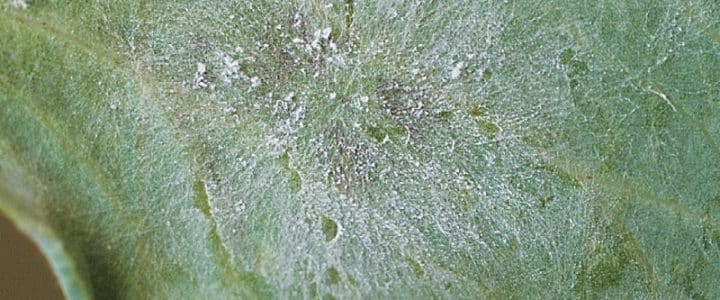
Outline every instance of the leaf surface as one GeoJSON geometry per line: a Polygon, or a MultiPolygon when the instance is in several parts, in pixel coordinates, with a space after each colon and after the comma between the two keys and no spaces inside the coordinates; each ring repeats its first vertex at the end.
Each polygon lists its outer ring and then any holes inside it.
{"type": "Polygon", "coordinates": [[[0,209],[29,233],[47,254],[68,298],[515,298],[720,298],[720,184],[720,4],[711,0],[623,1],[313,1],[49,1],[10,1],[0,4],[0,209]]]}

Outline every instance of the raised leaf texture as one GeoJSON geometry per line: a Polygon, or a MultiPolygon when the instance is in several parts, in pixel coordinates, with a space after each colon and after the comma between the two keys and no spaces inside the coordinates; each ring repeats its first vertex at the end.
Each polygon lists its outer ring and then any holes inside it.
{"type": "Polygon", "coordinates": [[[44,248],[70,298],[527,298],[720,298],[720,95],[720,3],[713,0],[549,1],[311,1],[62,1],[7,1],[0,6],[0,210],[26,229],[44,248]]]}

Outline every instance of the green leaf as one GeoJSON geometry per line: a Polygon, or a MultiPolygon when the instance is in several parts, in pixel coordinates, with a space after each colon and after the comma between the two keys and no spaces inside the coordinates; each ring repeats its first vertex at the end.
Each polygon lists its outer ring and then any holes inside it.
{"type": "Polygon", "coordinates": [[[185,298],[720,298],[720,69],[720,3],[711,0],[549,1],[312,1],[107,1],[13,0],[0,3],[0,209],[34,238],[48,257],[68,298],[174,299],[185,298]]]}

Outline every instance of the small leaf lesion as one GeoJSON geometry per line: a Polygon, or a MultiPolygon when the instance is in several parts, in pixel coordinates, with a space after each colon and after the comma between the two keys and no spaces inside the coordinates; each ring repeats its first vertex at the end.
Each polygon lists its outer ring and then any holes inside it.
{"type": "Polygon", "coordinates": [[[193,190],[195,194],[195,204],[198,209],[202,212],[204,216],[208,218],[212,218],[211,211],[208,194],[207,194],[205,182],[202,180],[196,180],[193,186],[193,190]]]}
{"type": "Polygon", "coordinates": [[[338,235],[338,225],[335,220],[332,219],[327,217],[322,217],[321,228],[325,238],[325,241],[328,242],[333,241],[338,235]]]}
{"type": "Polygon", "coordinates": [[[283,169],[289,173],[288,183],[291,191],[296,194],[302,187],[302,179],[298,170],[291,165],[290,153],[286,152],[278,157],[278,160],[283,169]]]}
{"type": "Polygon", "coordinates": [[[487,113],[487,109],[482,106],[474,106],[469,109],[468,114],[476,121],[479,131],[483,134],[492,139],[495,139],[502,129],[496,124],[492,122],[488,119],[487,113]]]}
{"type": "Polygon", "coordinates": [[[323,132],[321,140],[320,147],[316,150],[320,160],[327,163],[325,173],[329,184],[334,187],[343,195],[349,199],[353,199],[358,189],[363,188],[371,179],[377,165],[376,160],[377,153],[375,153],[360,135],[360,132],[357,132],[342,120],[336,120],[323,132]]]}
{"type": "Polygon", "coordinates": [[[407,256],[406,259],[408,265],[412,271],[414,275],[418,278],[422,278],[424,276],[425,272],[423,265],[417,260],[415,258],[407,256]]]}
{"type": "Polygon", "coordinates": [[[342,280],[340,273],[335,267],[331,267],[327,269],[325,279],[327,285],[335,285],[339,284],[342,280]]]}
{"type": "Polygon", "coordinates": [[[565,49],[560,53],[559,58],[559,62],[566,70],[567,77],[570,81],[569,82],[571,88],[575,88],[580,85],[580,81],[584,75],[586,75],[590,70],[586,62],[577,58],[578,53],[574,49],[565,49]]]}

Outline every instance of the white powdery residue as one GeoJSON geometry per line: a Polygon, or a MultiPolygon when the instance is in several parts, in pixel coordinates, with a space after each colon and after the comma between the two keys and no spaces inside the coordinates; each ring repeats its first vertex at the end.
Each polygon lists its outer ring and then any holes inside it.
{"type": "Polygon", "coordinates": [[[367,109],[367,105],[369,101],[370,98],[367,96],[362,96],[358,98],[355,99],[358,99],[352,102],[353,106],[353,108],[360,110],[365,110],[367,109]]]}
{"type": "Polygon", "coordinates": [[[301,31],[303,27],[304,21],[304,17],[300,10],[297,10],[293,16],[293,24],[292,26],[295,31],[301,31]]]}
{"type": "Polygon", "coordinates": [[[287,139],[282,138],[274,135],[268,135],[267,137],[266,135],[265,147],[269,150],[270,154],[275,155],[276,155],[282,152],[286,147],[287,143],[287,139]]]}
{"type": "Polygon", "coordinates": [[[325,28],[320,31],[319,30],[319,35],[318,34],[318,32],[316,32],[316,38],[319,37],[325,40],[328,40],[330,36],[332,30],[330,27],[326,27],[328,28],[325,28]]]}
{"type": "Polygon", "coordinates": [[[119,108],[120,104],[119,100],[116,99],[112,101],[110,105],[110,109],[113,110],[117,110],[119,108]]]}
{"type": "Polygon", "coordinates": [[[262,83],[260,79],[257,77],[252,77],[250,80],[251,84],[251,88],[255,88],[259,87],[262,83]]]}
{"type": "MultiPolygon", "coordinates": [[[[290,121],[293,123],[297,123],[298,122],[302,119],[304,118],[304,110],[305,110],[303,106],[299,106],[292,112],[290,121]]],[[[303,127],[301,123],[299,127],[303,127]]]]}
{"type": "Polygon", "coordinates": [[[29,4],[24,0],[9,0],[10,4],[15,7],[21,9],[27,9],[29,8],[29,4]]]}
{"type": "Polygon", "coordinates": [[[330,35],[332,31],[333,30],[329,27],[319,30],[315,31],[313,36],[314,38],[312,42],[311,41],[311,46],[316,49],[319,49],[322,42],[325,41],[329,40],[330,35]]]}
{"type": "Polygon", "coordinates": [[[390,8],[387,12],[387,18],[391,20],[396,18],[398,15],[397,11],[394,8],[390,8]]]}
{"type": "MultiPolygon", "coordinates": [[[[339,54],[338,55],[334,55],[329,57],[326,59],[328,63],[334,66],[342,68],[346,65],[345,59],[343,55],[339,54]]],[[[336,44],[332,43],[331,42],[331,46],[330,50],[337,53],[337,49],[333,49],[332,46],[336,44]]]]}
{"type": "Polygon", "coordinates": [[[304,127],[302,120],[304,119],[305,107],[299,102],[297,100],[295,92],[289,92],[282,100],[277,102],[273,111],[273,114],[279,113],[281,114],[290,113],[289,118],[285,118],[280,121],[277,126],[284,135],[283,137],[286,138],[296,132],[300,128],[304,127]]]}
{"type": "Polygon", "coordinates": [[[194,77],[193,82],[193,89],[201,89],[208,88],[214,90],[215,86],[208,77],[207,66],[203,63],[197,63],[197,70],[194,77]]]}
{"type": "Polygon", "coordinates": [[[452,67],[450,74],[451,79],[455,80],[456,79],[460,76],[465,66],[465,63],[461,61],[457,63],[456,63],[454,67],[452,67]]]}
{"type": "Polygon", "coordinates": [[[224,64],[224,68],[221,73],[221,77],[224,82],[230,83],[234,80],[240,79],[242,74],[240,74],[239,69],[239,62],[231,56],[229,54],[221,52],[217,52],[217,55],[222,58],[223,64],[224,64]]]}
{"type": "Polygon", "coordinates": [[[245,203],[242,201],[236,201],[233,205],[233,209],[235,213],[240,214],[242,214],[245,210],[245,203]]]}
{"type": "Polygon", "coordinates": [[[237,110],[233,107],[228,105],[222,108],[223,113],[228,114],[236,114],[237,112],[237,110]]]}

